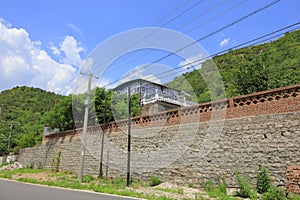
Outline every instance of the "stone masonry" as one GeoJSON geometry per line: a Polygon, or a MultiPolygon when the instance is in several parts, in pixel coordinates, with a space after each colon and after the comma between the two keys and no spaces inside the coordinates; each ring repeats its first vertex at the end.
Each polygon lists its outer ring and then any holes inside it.
{"type": "MultiPolygon", "coordinates": [[[[235,174],[237,171],[249,176],[250,180],[254,185],[256,173],[259,167],[263,165],[269,168],[273,182],[277,185],[284,187],[287,183],[286,174],[288,166],[300,166],[300,160],[300,97],[299,92],[300,85],[293,86],[235,98],[200,105],[149,116],[143,116],[132,119],[132,135],[131,172],[136,179],[147,179],[151,176],[156,175],[162,180],[182,185],[192,184],[200,187],[203,182],[209,179],[217,180],[219,176],[224,176],[229,186],[237,186],[235,174]]],[[[89,127],[86,142],[86,150],[84,173],[98,174],[102,135],[104,135],[104,173],[108,169],[108,177],[125,177],[127,164],[127,126],[125,122],[121,121],[97,126],[89,127]]],[[[41,165],[50,169],[53,158],[57,157],[57,152],[61,150],[60,170],[78,171],[80,151],[82,142],[81,137],[82,129],[78,129],[61,133],[50,135],[44,138],[42,145],[37,147],[22,149],[19,156],[19,162],[25,166],[33,162],[36,166],[41,165]]]]}

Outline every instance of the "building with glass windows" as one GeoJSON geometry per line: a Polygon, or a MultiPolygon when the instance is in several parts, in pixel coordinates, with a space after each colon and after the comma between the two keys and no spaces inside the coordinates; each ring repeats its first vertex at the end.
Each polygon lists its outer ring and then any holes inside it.
{"type": "Polygon", "coordinates": [[[157,108],[150,113],[163,111],[173,109],[179,107],[186,106],[195,105],[196,103],[186,100],[191,96],[186,92],[167,87],[163,85],[142,79],[136,79],[121,84],[114,89],[115,93],[127,94],[128,91],[128,87],[130,87],[130,94],[139,94],[141,98],[141,105],[149,107],[148,104],[150,104],[157,108]]]}

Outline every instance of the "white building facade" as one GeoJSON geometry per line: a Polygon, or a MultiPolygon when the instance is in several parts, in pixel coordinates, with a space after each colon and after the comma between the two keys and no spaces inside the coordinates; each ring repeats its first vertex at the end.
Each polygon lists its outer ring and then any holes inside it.
{"type": "Polygon", "coordinates": [[[136,79],[121,84],[114,89],[114,91],[118,93],[127,94],[128,90],[128,87],[130,87],[130,93],[133,94],[139,94],[141,98],[141,104],[144,105],[157,102],[162,102],[178,106],[178,107],[183,106],[189,106],[197,104],[195,103],[187,100],[189,96],[189,94],[183,91],[181,91],[171,88],[152,82],[142,79],[136,79]]]}

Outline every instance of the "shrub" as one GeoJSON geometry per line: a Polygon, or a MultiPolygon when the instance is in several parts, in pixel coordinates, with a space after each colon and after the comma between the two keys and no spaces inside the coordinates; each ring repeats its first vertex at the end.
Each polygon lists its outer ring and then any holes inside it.
{"type": "Polygon", "coordinates": [[[261,199],[264,200],[287,200],[285,191],[282,190],[282,189],[272,186],[270,186],[267,191],[263,195],[262,193],[261,199]]]}
{"type": "Polygon", "coordinates": [[[241,197],[244,198],[257,199],[257,192],[253,189],[249,183],[248,179],[247,177],[243,177],[238,173],[236,173],[237,178],[240,190],[238,191],[236,195],[241,197]]]}
{"type": "Polygon", "coordinates": [[[150,186],[156,186],[160,184],[161,182],[157,176],[152,176],[150,179],[150,186]]]}
{"type": "Polygon", "coordinates": [[[214,185],[212,181],[213,180],[208,180],[208,181],[203,183],[203,187],[204,189],[207,193],[212,192],[213,192],[215,188],[214,189],[214,185]]]}
{"type": "Polygon", "coordinates": [[[256,188],[258,192],[259,193],[261,194],[267,192],[269,188],[270,188],[272,184],[271,183],[271,179],[270,177],[268,168],[264,166],[263,165],[260,169],[260,170],[257,174],[256,178],[257,180],[257,184],[256,188]]]}
{"type": "Polygon", "coordinates": [[[82,182],[87,183],[88,183],[94,180],[93,176],[90,174],[86,174],[88,175],[84,175],[82,178],[82,182]]]}
{"type": "Polygon", "coordinates": [[[59,151],[61,150],[57,151],[57,155],[55,159],[53,156],[51,164],[52,168],[52,170],[56,171],[54,172],[59,172],[59,168],[61,156],[61,151],[59,151]]]}
{"type": "Polygon", "coordinates": [[[217,190],[218,190],[222,193],[226,194],[227,192],[227,186],[224,175],[223,177],[218,179],[218,181],[217,190]]]}
{"type": "Polygon", "coordinates": [[[55,171],[58,172],[59,170],[60,161],[61,157],[61,153],[60,149],[57,153],[56,162],[56,167],[55,171]]]}
{"type": "Polygon", "coordinates": [[[209,180],[203,184],[204,190],[207,192],[208,196],[214,198],[222,200],[231,200],[235,199],[226,194],[227,186],[226,182],[224,177],[222,178],[218,178],[218,184],[216,187],[213,183],[212,180],[209,180]]]}

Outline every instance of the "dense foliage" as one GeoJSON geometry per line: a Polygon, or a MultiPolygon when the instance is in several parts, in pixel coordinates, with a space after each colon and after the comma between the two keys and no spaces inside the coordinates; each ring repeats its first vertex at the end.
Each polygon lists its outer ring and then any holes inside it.
{"type": "MultiPolygon", "coordinates": [[[[128,108],[128,99],[127,95],[123,94],[117,94],[110,90],[106,90],[103,88],[96,87],[94,88],[90,97],[89,108],[89,112],[88,125],[101,124],[105,122],[118,121],[127,118],[128,108]]],[[[43,120],[49,127],[53,129],[58,127],[61,131],[84,127],[83,126],[85,105],[84,104],[86,98],[86,94],[79,94],[66,97],[64,99],[54,106],[52,110],[48,112],[43,116],[43,120]]],[[[131,95],[131,116],[134,117],[141,111],[141,107],[139,103],[140,99],[138,95],[131,95]]]]}
{"type": "Polygon", "coordinates": [[[36,88],[24,87],[16,87],[10,90],[2,91],[0,94],[0,104],[1,110],[0,117],[1,115],[0,125],[0,155],[6,154],[8,150],[8,146],[10,146],[10,150],[15,152],[22,148],[33,146],[41,141],[43,132],[44,124],[42,120],[43,115],[54,107],[59,101],[63,100],[63,96],[59,95],[36,88]]]}
{"type": "MultiPolygon", "coordinates": [[[[58,129],[62,131],[83,127],[83,123],[85,107],[84,103],[86,98],[86,94],[63,96],[35,88],[31,88],[23,86],[14,88],[0,93],[1,118],[0,125],[0,156],[9,152],[17,152],[21,148],[33,146],[41,142],[45,125],[51,128],[50,130],[58,129]]],[[[110,122],[114,120],[120,120],[126,118],[128,110],[127,95],[116,94],[111,90],[107,90],[97,87],[93,89],[90,99],[88,124],[91,125],[98,123],[110,122]]],[[[142,110],[139,104],[140,99],[138,95],[131,95],[131,116],[134,117],[142,110]]]]}
{"type": "MultiPolygon", "coordinates": [[[[213,60],[222,77],[227,97],[232,97],[261,91],[300,83],[300,30],[292,32],[288,33],[283,37],[271,42],[254,46],[245,47],[237,50],[233,50],[226,53],[215,57],[211,60],[204,62],[200,70],[190,72],[176,78],[171,82],[167,84],[168,86],[184,90],[192,94],[195,93],[196,98],[191,99],[200,103],[210,101],[212,96],[210,92],[216,92],[216,95],[218,95],[219,84],[211,84],[220,82],[220,80],[217,81],[210,77],[211,81],[204,80],[205,76],[209,70],[213,60]]],[[[221,93],[216,99],[221,99],[225,97],[221,93]]]]}

